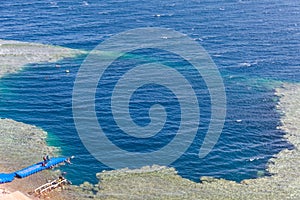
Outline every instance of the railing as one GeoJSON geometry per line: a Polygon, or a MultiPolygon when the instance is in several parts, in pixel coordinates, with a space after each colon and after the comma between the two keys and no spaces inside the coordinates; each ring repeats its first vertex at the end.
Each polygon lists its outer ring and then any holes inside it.
{"type": "Polygon", "coordinates": [[[63,187],[62,186],[70,183],[67,179],[63,178],[64,179],[58,178],[60,179],[57,179],[51,182],[45,184],[35,189],[34,192],[37,195],[44,195],[53,190],[59,187],[63,187]]]}

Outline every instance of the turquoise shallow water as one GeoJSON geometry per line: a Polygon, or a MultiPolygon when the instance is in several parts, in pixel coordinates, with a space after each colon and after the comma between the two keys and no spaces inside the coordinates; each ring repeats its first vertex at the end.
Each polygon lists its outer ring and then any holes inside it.
{"type": "MultiPolygon", "coordinates": [[[[280,122],[280,116],[275,107],[278,99],[274,94],[275,81],[299,82],[299,57],[300,37],[299,33],[300,5],[292,1],[220,1],[216,3],[212,1],[192,1],[188,3],[179,0],[166,2],[154,1],[109,1],[108,2],[96,1],[62,1],[58,2],[52,1],[24,3],[23,1],[5,2],[0,6],[1,38],[61,45],[69,47],[90,50],[102,41],[119,32],[138,27],[162,27],[171,28],[186,34],[205,48],[217,65],[224,80],[227,98],[227,114],[224,129],[218,142],[210,154],[201,160],[197,155],[208,127],[211,107],[208,92],[202,79],[197,82],[198,96],[201,101],[201,116],[200,126],[195,139],[189,149],[177,160],[172,164],[182,176],[199,182],[199,176],[208,175],[239,181],[244,179],[257,177],[257,172],[265,169],[267,160],[284,148],[292,148],[282,138],[283,132],[276,129],[280,122]]],[[[19,73],[7,76],[0,80],[0,117],[10,118],[39,126],[56,137],[51,142],[61,147],[64,155],[77,155],[73,166],[64,168],[72,182],[79,183],[86,179],[95,183],[95,173],[109,168],[92,157],[81,143],[74,125],[72,110],[72,93],[74,81],[79,67],[85,58],[84,55],[73,59],[67,59],[54,63],[31,65],[19,73]],[[65,69],[70,69],[70,73],[65,73],[65,69]]],[[[108,137],[117,145],[131,151],[154,151],[165,145],[173,138],[178,126],[176,122],[180,113],[174,95],[164,88],[142,88],[132,98],[132,116],[136,123],[143,126],[148,123],[147,108],[154,102],[160,101],[170,112],[169,127],[165,129],[167,135],[160,135],[147,141],[148,146],[144,146],[145,141],[140,141],[122,134],[114,127],[106,107],[105,95],[110,94],[111,82],[105,87],[98,86],[96,108],[99,122],[109,130],[108,137]]],[[[113,81],[118,76],[119,69],[111,72],[113,81]]],[[[126,61],[120,68],[125,70],[126,61]]]]}

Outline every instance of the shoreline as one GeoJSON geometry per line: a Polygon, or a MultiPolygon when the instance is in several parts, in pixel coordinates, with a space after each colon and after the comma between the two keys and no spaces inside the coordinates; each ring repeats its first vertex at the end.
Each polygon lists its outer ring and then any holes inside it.
{"type": "MultiPolygon", "coordinates": [[[[0,118],[0,148],[1,152],[0,161],[0,173],[9,173],[20,169],[41,161],[43,155],[48,155],[53,156],[58,154],[59,150],[58,148],[48,146],[46,142],[47,133],[40,128],[10,119],[6,119],[0,118]]],[[[28,64],[50,62],[56,62],[64,58],[73,57],[84,54],[84,51],[76,50],[63,47],[15,41],[11,40],[4,40],[0,39],[0,78],[11,73],[15,73],[21,70],[28,64]]],[[[10,183],[0,184],[0,194],[1,200],[12,195],[11,199],[21,198],[22,193],[11,194],[17,191],[23,192],[23,196],[30,196],[26,194],[42,184],[46,183],[47,179],[57,178],[59,171],[49,171],[47,170],[23,179],[17,179],[10,183]]],[[[60,194],[56,194],[55,198],[50,199],[64,199],[60,194]]],[[[30,198],[34,198],[31,195],[30,198]]]]}
{"type": "MultiPolygon", "coordinates": [[[[277,127],[285,132],[284,138],[294,146],[292,150],[285,149],[277,154],[270,160],[266,170],[272,175],[254,179],[245,180],[240,183],[223,179],[218,179],[210,177],[200,177],[201,183],[196,183],[187,179],[180,177],[174,168],[158,166],[147,166],[140,169],[134,170],[125,169],[101,172],[96,175],[99,180],[99,184],[92,184],[85,182],[79,186],[72,186],[61,193],[55,192],[52,199],[144,199],[199,199],[199,197],[206,199],[300,199],[300,123],[297,118],[300,116],[300,84],[295,84],[283,83],[281,87],[277,88],[275,94],[280,98],[277,108],[282,114],[281,118],[282,126],[277,127]]],[[[44,154],[55,155],[58,149],[53,147],[49,147],[46,142],[47,133],[39,128],[9,119],[0,119],[0,133],[1,137],[0,146],[2,156],[0,163],[0,169],[3,173],[18,169],[39,161],[44,154]]],[[[72,57],[83,53],[83,51],[54,46],[13,41],[0,40],[0,78],[9,73],[14,73],[22,69],[25,65],[30,63],[55,62],[66,57],[72,57]]],[[[45,171],[34,175],[24,179],[19,179],[12,182],[0,185],[0,196],[2,188],[13,192],[18,190],[26,194],[56,174],[56,172],[50,171],[45,171]]]]}
{"type": "MultiPolygon", "coordinates": [[[[41,156],[46,155],[54,156],[58,154],[59,150],[58,148],[47,146],[46,141],[47,133],[41,129],[34,126],[15,121],[11,119],[4,119],[0,118],[0,138],[1,136],[0,147],[1,156],[0,169],[1,173],[10,173],[21,169],[25,167],[29,166],[42,160],[41,156]]],[[[15,178],[15,180],[11,182],[3,184],[0,184],[0,190],[8,191],[5,193],[12,193],[17,191],[21,192],[28,197],[28,192],[32,192],[35,188],[45,183],[46,179],[51,179],[56,177],[59,171],[50,171],[46,170],[46,171],[41,172],[24,179],[15,178]]]]}

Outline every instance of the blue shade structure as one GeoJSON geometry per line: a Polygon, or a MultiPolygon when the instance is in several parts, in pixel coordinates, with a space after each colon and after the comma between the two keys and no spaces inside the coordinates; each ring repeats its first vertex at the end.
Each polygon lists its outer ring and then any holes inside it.
{"type": "Polygon", "coordinates": [[[56,158],[51,158],[45,161],[39,162],[35,164],[22,169],[12,173],[0,173],[0,184],[4,183],[11,182],[13,181],[15,177],[20,178],[24,178],[31,175],[41,171],[47,169],[51,168],[58,164],[65,162],[71,163],[67,161],[70,158],[62,157],[54,157],[56,158]]]}
{"type": "Polygon", "coordinates": [[[50,159],[43,165],[44,162],[40,162],[25,168],[15,172],[16,177],[20,178],[24,178],[33,174],[39,172],[43,170],[48,169],[54,166],[67,160],[67,158],[63,157],[58,157],[56,158],[52,158],[50,159]]]}
{"type": "Polygon", "coordinates": [[[13,181],[15,176],[15,173],[6,174],[4,173],[0,173],[0,184],[3,183],[5,183],[13,181]]]}

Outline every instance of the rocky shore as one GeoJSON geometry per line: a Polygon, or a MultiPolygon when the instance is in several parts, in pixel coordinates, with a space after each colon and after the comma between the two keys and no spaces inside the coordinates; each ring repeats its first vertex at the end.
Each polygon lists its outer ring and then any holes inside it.
{"type": "MultiPolygon", "coordinates": [[[[0,119],[0,164],[0,173],[10,173],[31,165],[41,161],[43,155],[47,155],[54,156],[59,154],[59,149],[52,147],[47,146],[46,141],[47,133],[44,131],[34,126],[26,124],[9,119],[0,119]]],[[[58,171],[44,171],[24,179],[17,179],[10,183],[1,184],[0,188],[8,194],[12,192],[19,191],[26,195],[31,192],[37,187],[47,182],[48,179],[52,179],[57,177],[58,171]]]]}
{"type": "MultiPolygon", "coordinates": [[[[300,199],[300,123],[298,119],[300,112],[300,84],[283,84],[277,89],[275,94],[281,98],[278,104],[278,110],[282,115],[281,121],[283,126],[278,127],[286,132],[285,139],[295,147],[291,150],[284,150],[275,155],[269,162],[267,170],[272,175],[254,179],[245,180],[239,183],[222,179],[217,179],[210,177],[200,177],[201,183],[196,183],[179,176],[174,168],[169,168],[161,166],[147,166],[140,169],[133,170],[125,169],[101,172],[96,175],[99,180],[99,184],[93,184],[86,182],[79,186],[72,186],[62,192],[53,193],[51,199],[76,199],[80,200],[91,199],[250,199],[300,199]]],[[[47,133],[36,127],[8,119],[0,119],[0,169],[3,173],[12,171],[31,164],[40,161],[41,155],[48,154],[53,155],[59,153],[59,150],[48,146],[45,141],[47,133]]],[[[40,62],[52,62],[65,57],[73,56],[81,52],[60,47],[55,47],[44,45],[0,40],[0,78],[5,74],[15,72],[20,69],[26,64],[40,62]]],[[[56,175],[51,171],[46,171],[34,175],[24,179],[20,179],[11,183],[0,185],[0,191],[4,192],[8,191],[12,192],[19,190],[25,195],[33,189],[43,183],[48,179],[56,175]]]]}

